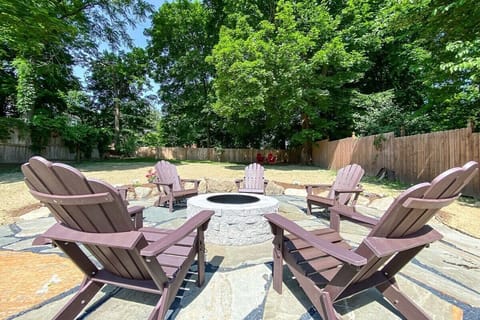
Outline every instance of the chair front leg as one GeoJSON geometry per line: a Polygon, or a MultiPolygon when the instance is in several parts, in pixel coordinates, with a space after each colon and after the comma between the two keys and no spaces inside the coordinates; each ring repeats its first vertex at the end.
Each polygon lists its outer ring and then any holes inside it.
{"type": "Polygon", "coordinates": [[[312,214],[312,204],[308,199],[307,201],[307,214],[310,215],[312,214]]]}
{"type": "Polygon", "coordinates": [[[197,261],[198,267],[198,271],[197,286],[199,287],[204,284],[205,278],[205,249],[204,236],[204,232],[201,228],[197,228],[198,246],[197,261]]]}
{"type": "Polygon", "coordinates": [[[330,211],[329,209],[330,223],[330,228],[336,231],[337,232],[339,232],[340,226],[340,215],[334,211],[330,211]]]}
{"type": "Polygon", "coordinates": [[[275,235],[274,237],[273,244],[274,248],[273,249],[273,288],[280,294],[282,293],[283,271],[283,229],[277,227],[273,225],[271,225],[275,235]]]}
{"type": "Polygon", "coordinates": [[[173,205],[174,199],[173,194],[171,191],[169,194],[169,212],[173,212],[173,205]]]}

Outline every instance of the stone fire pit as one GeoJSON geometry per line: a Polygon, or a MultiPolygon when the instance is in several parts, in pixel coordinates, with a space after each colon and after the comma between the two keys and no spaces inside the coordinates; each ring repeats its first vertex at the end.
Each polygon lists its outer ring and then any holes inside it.
{"type": "Polygon", "coordinates": [[[265,242],[273,237],[268,223],[262,215],[268,213],[278,213],[278,201],[274,198],[262,195],[239,193],[212,193],[198,195],[187,200],[187,217],[189,218],[201,211],[206,209],[216,211],[212,217],[206,232],[206,241],[209,242],[222,245],[237,245],[235,246],[247,245],[265,242]]]}

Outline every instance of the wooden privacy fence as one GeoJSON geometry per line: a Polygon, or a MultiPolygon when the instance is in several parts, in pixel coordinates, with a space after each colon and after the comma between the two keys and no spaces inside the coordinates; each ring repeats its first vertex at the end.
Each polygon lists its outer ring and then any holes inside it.
{"type": "MultiPolygon", "coordinates": [[[[365,170],[367,175],[375,176],[383,169],[395,174],[395,178],[401,182],[413,184],[431,180],[443,171],[455,166],[460,166],[471,160],[480,161],[480,133],[473,133],[471,128],[460,129],[409,136],[397,137],[392,133],[363,137],[354,137],[333,141],[324,140],[316,142],[313,148],[312,163],[320,167],[335,170],[351,163],[360,164],[365,170]]],[[[277,162],[292,163],[299,163],[301,150],[278,150],[197,148],[166,147],[143,147],[138,149],[137,156],[142,157],[153,157],[157,159],[178,160],[205,160],[227,162],[248,163],[255,162],[257,153],[260,153],[265,156],[270,152],[277,156],[277,162]]],[[[480,175],[477,175],[464,190],[464,195],[480,196],[480,175]]]]}
{"type": "MultiPolygon", "coordinates": [[[[359,163],[365,170],[367,175],[374,176],[383,168],[395,173],[395,178],[404,183],[416,183],[430,180],[445,170],[454,166],[460,166],[468,161],[473,160],[480,162],[480,133],[472,132],[471,128],[453,130],[402,137],[394,137],[393,133],[363,137],[354,137],[333,141],[324,140],[316,142],[313,148],[312,160],[313,164],[323,168],[336,170],[350,163],[359,163]]],[[[257,153],[261,153],[265,157],[270,153],[275,154],[278,163],[299,163],[301,150],[247,149],[160,147],[156,148],[142,147],[137,150],[137,157],[150,157],[158,159],[183,160],[204,160],[241,163],[251,163],[256,161],[257,153]]],[[[27,161],[33,154],[30,149],[30,137],[23,137],[16,132],[9,140],[0,144],[0,163],[22,163],[27,161]]],[[[48,159],[63,160],[75,160],[75,154],[70,152],[63,144],[59,137],[52,137],[49,144],[42,154],[48,159]]],[[[463,194],[480,197],[480,178],[478,174],[465,190],[463,194]]],[[[92,158],[99,158],[98,151],[94,151],[92,158]]]]}
{"type": "MultiPolygon", "coordinates": [[[[9,139],[1,143],[0,144],[0,163],[22,163],[27,162],[29,158],[37,153],[32,152],[31,147],[31,141],[28,134],[23,135],[19,133],[18,129],[13,128],[13,133],[9,139]]],[[[52,136],[49,141],[48,145],[42,150],[41,155],[50,160],[76,160],[76,154],[70,152],[68,148],[64,144],[61,138],[57,136],[52,136]]],[[[92,159],[98,159],[99,157],[98,150],[94,149],[92,153],[92,159]]]]}
{"type": "MultiPolygon", "coordinates": [[[[247,163],[251,163],[256,161],[257,154],[259,153],[266,158],[269,153],[271,153],[277,157],[277,162],[281,163],[291,161],[289,154],[286,150],[264,149],[239,149],[227,148],[223,149],[217,148],[194,148],[172,147],[140,147],[135,154],[139,157],[152,157],[157,159],[176,160],[218,161],[221,162],[247,163]]],[[[292,157],[297,161],[295,155],[292,157]]]]}
{"type": "MultiPolygon", "coordinates": [[[[321,167],[336,170],[350,163],[360,164],[365,170],[367,175],[374,176],[378,174],[382,168],[387,169],[394,172],[397,179],[402,182],[414,184],[420,182],[429,181],[442,172],[454,166],[460,166],[471,160],[480,162],[480,133],[473,133],[471,128],[460,129],[401,137],[394,137],[394,133],[363,137],[354,137],[333,141],[318,141],[313,148],[313,163],[321,167]]],[[[478,174],[464,190],[464,195],[480,196],[480,178],[478,174]]]]}

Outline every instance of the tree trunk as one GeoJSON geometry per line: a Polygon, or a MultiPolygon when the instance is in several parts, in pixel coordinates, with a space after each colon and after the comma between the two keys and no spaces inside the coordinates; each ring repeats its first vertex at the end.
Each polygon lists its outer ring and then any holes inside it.
{"type": "MultiPolygon", "coordinates": [[[[313,151],[312,148],[312,142],[309,137],[303,144],[301,152],[301,160],[300,158],[301,163],[305,165],[309,165],[312,164],[312,155],[313,151]]],[[[304,113],[302,113],[302,123],[301,121],[302,126],[302,130],[305,130],[310,128],[310,121],[308,115],[304,113]]]]}
{"type": "Polygon", "coordinates": [[[120,108],[118,98],[115,98],[114,107],[114,146],[115,150],[118,150],[119,143],[120,137],[120,108]]]}

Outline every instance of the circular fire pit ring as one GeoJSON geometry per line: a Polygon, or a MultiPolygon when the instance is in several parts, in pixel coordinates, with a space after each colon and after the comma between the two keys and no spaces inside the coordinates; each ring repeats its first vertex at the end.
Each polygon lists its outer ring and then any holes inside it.
{"type": "Polygon", "coordinates": [[[216,212],[212,217],[205,235],[207,242],[223,245],[233,245],[237,246],[261,243],[269,240],[273,237],[271,233],[269,225],[263,214],[270,213],[278,213],[278,200],[274,198],[262,195],[238,193],[214,193],[210,194],[203,194],[187,199],[187,217],[189,218],[203,210],[212,210],[216,212]]]}
{"type": "Polygon", "coordinates": [[[207,201],[208,201],[221,204],[247,204],[256,202],[260,201],[260,198],[253,196],[241,194],[217,194],[219,195],[215,195],[209,196],[207,197],[207,201]]]}

